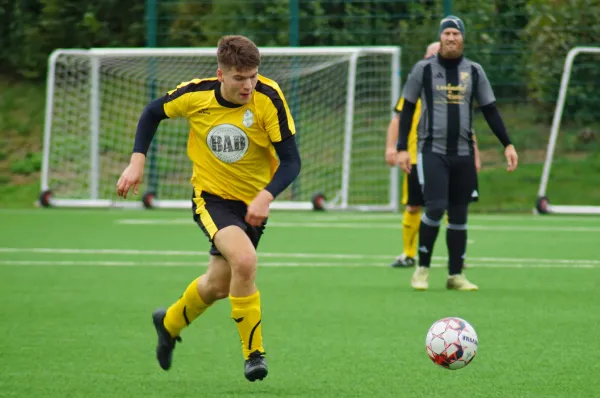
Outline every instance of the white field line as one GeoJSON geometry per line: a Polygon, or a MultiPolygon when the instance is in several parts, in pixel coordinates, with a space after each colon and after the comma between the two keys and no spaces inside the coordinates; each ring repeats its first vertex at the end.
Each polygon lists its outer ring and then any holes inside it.
{"type": "MultiPolygon", "coordinates": [[[[267,228],[297,228],[301,227],[308,228],[335,229],[390,229],[399,230],[403,228],[401,222],[393,223],[349,223],[311,222],[280,222],[274,221],[267,223],[267,228]]],[[[503,226],[481,225],[469,225],[467,229],[472,230],[501,231],[520,231],[543,232],[600,232],[600,227],[583,227],[541,226],[503,226]]],[[[193,220],[187,219],[121,219],[114,221],[118,224],[125,225],[187,225],[194,226],[193,220]]]]}
{"type": "MultiPolygon", "coordinates": [[[[600,219],[597,215],[566,216],[558,215],[546,215],[536,216],[529,214],[471,214],[468,219],[473,220],[505,221],[560,222],[583,222],[587,221],[599,223],[600,219]]],[[[311,220],[327,222],[333,221],[372,220],[402,220],[401,213],[362,213],[338,211],[333,211],[317,214],[309,212],[288,213],[282,217],[287,217],[287,214],[292,218],[297,216],[302,219],[310,218],[311,220]]],[[[109,215],[121,213],[132,213],[143,214],[144,210],[140,209],[131,210],[111,209],[43,209],[34,208],[30,209],[0,209],[0,214],[41,214],[46,213],[63,214],[104,214],[109,215]]],[[[180,210],[179,214],[188,214],[191,210],[180,210]]],[[[272,215],[283,214],[278,210],[273,210],[272,215]]],[[[191,217],[186,217],[186,220],[190,221],[191,217]]]]}
{"type": "MultiPolygon", "coordinates": [[[[0,247],[0,253],[52,254],[87,255],[111,255],[134,256],[197,257],[208,258],[208,253],[204,251],[147,250],[121,249],[82,249],[64,248],[60,249],[54,248],[20,248],[0,247]]],[[[292,259],[341,260],[350,260],[361,261],[360,264],[368,265],[370,260],[374,264],[373,260],[391,260],[393,255],[344,254],[328,253],[277,253],[259,252],[259,258],[292,259]]],[[[483,263],[498,264],[528,264],[533,268],[536,264],[577,265],[583,265],[600,266],[600,260],[584,259],[551,259],[529,258],[483,257],[468,257],[467,263],[479,264],[483,263]]],[[[434,255],[433,260],[445,261],[446,257],[434,255]]],[[[145,260],[138,263],[149,264],[145,260]]],[[[308,265],[315,263],[301,263],[308,265]]],[[[190,262],[197,265],[197,262],[190,262]]],[[[341,265],[347,264],[344,261],[341,265]]],[[[377,261],[377,265],[382,264],[377,261]]],[[[72,262],[79,263],[77,260],[72,262]]]]}
{"type": "MultiPolygon", "coordinates": [[[[0,253],[25,253],[48,254],[67,254],[90,255],[104,254],[107,255],[131,255],[154,256],[197,256],[208,257],[208,251],[187,251],[165,250],[146,250],[124,249],[67,249],[45,248],[0,248],[0,253]]],[[[317,258],[338,259],[342,260],[349,259],[390,259],[396,255],[379,255],[375,254],[371,255],[360,254],[302,253],[277,253],[259,252],[259,257],[278,258],[305,258],[310,259],[317,258]]],[[[473,244],[473,241],[468,242],[473,244]]]]}
{"type": "MultiPolygon", "coordinates": [[[[514,221],[543,222],[547,221],[554,222],[578,222],[585,221],[600,222],[600,217],[596,215],[582,216],[568,216],[546,215],[536,216],[528,214],[469,214],[469,220],[496,221],[514,221]]],[[[376,220],[402,220],[402,214],[386,213],[345,213],[341,212],[337,213],[321,214],[310,216],[310,219],[317,221],[329,221],[376,220]]],[[[277,214],[275,211],[273,214],[277,214]]]]}
{"type": "MultiPolygon", "coordinates": [[[[62,260],[55,261],[53,260],[0,260],[0,265],[45,265],[49,266],[58,265],[68,266],[72,265],[93,266],[143,266],[166,267],[189,266],[199,267],[207,265],[203,262],[199,261],[119,261],[100,261],[102,260],[90,261],[62,260]]],[[[379,266],[382,264],[376,263],[366,263],[324,262],[311,262],[307,263],[299,262],[260,262],[260,266],[284,266],[297,267],[301,266],[306,267],[341,266],[379,266]]]]}
{"type": "MultiPolygon", "coordinates": [[[[0,266],[92,266],[115,267],[135,267],[139,266],[162,267],[196,267],[205,265],[197,262],[181,262],[167,261],[163,262],[125,261],[65,261],[61,260],[57,261],[47,260],[0,260],[0,266]]],[[[514,269],[525,268],[547,269],[552,268],[557,269],[561,268],[566,269],[600,269],[600,265],[596,264],[565,264],[541,263],[537,264],[525,263],[491,263],[477,264],[469,263],[469,269],[476,268],[510,268],[514,269]]],[[[292,262],[260,262],[259,267],[387,267],[387,264],[379,263],[366,263],[362,262],[358,263],[340,262],[312,262],[308,263],[292,262]]],[[[438,268],[445,268],[447,264],[439,263],[435,263],[431,267],[438,268]]]]}

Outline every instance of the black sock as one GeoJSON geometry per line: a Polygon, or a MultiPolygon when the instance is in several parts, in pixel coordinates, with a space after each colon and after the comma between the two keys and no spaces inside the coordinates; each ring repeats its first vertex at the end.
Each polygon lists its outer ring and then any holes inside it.
{"type": "Polygon", "coordinates": [[[421,222],[419,232],[419,266],[430,267],[432,254],[434,246],[435,241],[437,237],[439,230],[439,226],[434,227],[421,222]]]}
{"type": "Polygon", "coordinates": [[[448,228],[447,231],[446,238],[449,260],[449,275],[453,275],[460,274],[462,271],[464,263],[464,256],[466,252],[467,236],[467,232],[465,228],[460,230],[448,228]]]}

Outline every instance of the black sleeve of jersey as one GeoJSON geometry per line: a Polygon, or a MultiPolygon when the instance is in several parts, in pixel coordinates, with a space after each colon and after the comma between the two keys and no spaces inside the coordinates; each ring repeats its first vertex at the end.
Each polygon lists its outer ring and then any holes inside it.
{"type": "Polygon", "coordinates": [[[134,153],[142,153],[146,155],[154,136],[161,121],[168,118],[164,110],[165,97],[160,98],[155,100],[148,104],[143,111],[137,125],[135,140],[133,150],[134,153]]]}
{"type": "Polygon", "coordinates": [[[273,143],[276,152],[279,158],[280,163],[270,183],[264,188],[268,191],[275,197],[276,197],[289,186],[292,182],[299,174],[301,167],[301,161],[294,135],[293,135],[278,143],[273,143]]]}
{"type": "Polygon", "coordinates": [[[480,108],[486,120],[492,131],[497,137],[504,147],[505,147],[511,144],[511,141],[508,134],[506,129],[502,118],[494,102],[480,108]]]}
{"type": "Polygon", "coordinates": [[[416,107],[416,104],[408,101],[405,98],[404,105],[402,111],[400,115],[400,120],[398,140],[395,148],[399,151],[403,151],[407,150],[408,144],[408,138],[412,125],[412,121],[416,107]]]}

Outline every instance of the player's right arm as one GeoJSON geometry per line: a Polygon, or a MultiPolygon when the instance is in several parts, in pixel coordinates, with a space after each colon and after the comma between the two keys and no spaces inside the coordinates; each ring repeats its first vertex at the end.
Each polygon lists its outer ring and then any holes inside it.
{"type": "Polygon", "coordinates": [[[396,166],[398,162],[397,161],[398,152],[396,148],[396,144],[398,140],[400,118],[400,114],[402,107],[403,100],[404,99],[400,98],[394,109],[395,113],[389,123],[387,130],[386,144],[385,159],[389,166],[396,166]]]}
{"type": "Polygon", "coordinates": [[[133,187],[133,194],[138,195],[138,188],[142,181],[146,157],[148,151],[151,143],[161,121],[167,118],[172,118],[180,116],[187,116],[187,111],[189,99],[189,95],[182,95],[187,93],[186,87],[190,86],[184,83],[175,90],[171,91],[166,95],[149,103],[144,109],[138,121],[133,149],[129,164],[120,177],[117,183],[117,195],[126,199],[128,191],[133,187]]]}
{"type": "Polygon", "coordinates": [[[421,94],[423,81],[424,62],[422,61],[415,65],[409,75],[403,91],[404,102],[399,125],[399,134],[396,148],[398,152],[398,161],[399,165],[405,172],[410,173],[412,165],[411,159],[408,150],[408,138],[412,125],[414,113],[416,108],[416,104],[421,94]]]}

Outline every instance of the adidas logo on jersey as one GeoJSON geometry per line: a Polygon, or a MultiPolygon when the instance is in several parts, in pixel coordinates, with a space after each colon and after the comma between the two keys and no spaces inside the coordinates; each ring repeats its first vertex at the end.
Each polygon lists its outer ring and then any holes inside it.
{"type": "Polygon", "coordinates": [[[443,74],[440,72],[438,72],[435,76],[436,79],[443,79],[445,78],[443,74]]]}

